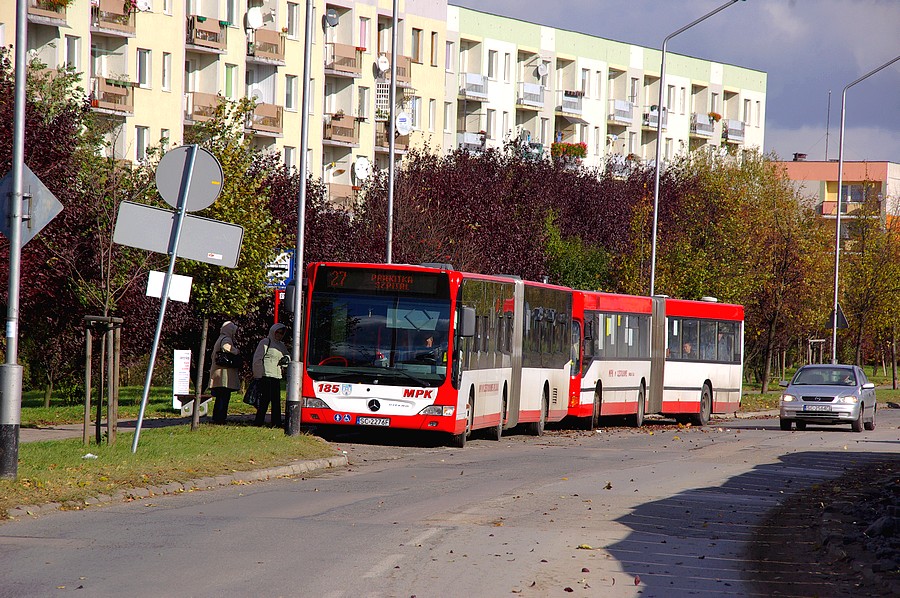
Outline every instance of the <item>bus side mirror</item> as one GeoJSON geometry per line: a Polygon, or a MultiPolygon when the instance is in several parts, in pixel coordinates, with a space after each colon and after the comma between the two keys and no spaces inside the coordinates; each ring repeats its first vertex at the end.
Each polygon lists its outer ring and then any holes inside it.
{"type": "Polygon", "coordinates": [[[474,337],[476,326],[476,313],[474,308],[470,307],[462,307],[460,314],[460,336],[466,338],[474,337]]]}
{"type": "Polygon", "coordinates": [[[589,341],[589,340],[593,340],[594,337],[593,332],[593,324],[587,324],[584,328],[584,340],[589,341]]]}
{"type": "Polygon", "coordinates": [[[295,286],[292,282],[286,285],[284,292],[283,307],[281,308],[288,312],[292,313],[294,308],[295,286]]]}

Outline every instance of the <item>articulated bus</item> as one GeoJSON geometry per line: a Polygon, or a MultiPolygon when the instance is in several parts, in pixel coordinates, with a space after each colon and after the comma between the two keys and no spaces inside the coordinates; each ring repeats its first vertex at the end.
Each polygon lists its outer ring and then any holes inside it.
{"type": "Polygon", "coordinates": [[[645,413],[661,414],[685,422],[707,425],[711,413],[735,412],[740,406],[743,345],[743,307],[711,301],[685,301],[661,296],[642,297],[583,291],[573,291],[573,343],[581,347],[577,361],[572,368],[568,415],[579,418],[590,428],[596,427],[600,416],[625,416],[631,425],[641,427],[645,413]]]}
{"type": "Polygon", "coordinates": [[[545,423],[559,421],[568,414],[571,365],[578,357],[578,347],[571,343],[573,293],[571,289],[506,277],[463,273],[442,265],[426,266],[336,263],[312,263],[308,268],[301,422],[308,425],[361,425],[437,431],[448,434],[452,446],[462,447],[473,430],[486,429],[490,437],[499,440],[505,430],[523,423],[532,434],[542,435],[545,423]]]}

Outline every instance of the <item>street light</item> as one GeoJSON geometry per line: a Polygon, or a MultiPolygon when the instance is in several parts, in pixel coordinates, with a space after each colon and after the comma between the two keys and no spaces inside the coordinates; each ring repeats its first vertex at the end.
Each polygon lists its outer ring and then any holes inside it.
{"type": "Polygon", "coordinates": [[[669,40],[674,37],[741,0],[728,0],[726,3],[667,36],[663,41],[660,73],[658,103],[655,170],[654,181],[654,196],[652,242],[650,289],[650,296],[655,295],[655,272],[657,237],[659,190],[661,154],[663,99],[665,80],[666,47],[669,40]]]}
{"type": "Polygon", "coordinates": [[[832,324],[833,329],[832,340],[832,364],[837,364],[838,295],[839,277],[841,207],[841,200],[843,177],[843,146],[845,122],[845,112],[846,94],[848,89],[887,67],[900,60],[900,55],[866,74],[844,87],[842,94],[839,142],[838,175],[837,204],[835,242],[834,288],[832,324]]]}

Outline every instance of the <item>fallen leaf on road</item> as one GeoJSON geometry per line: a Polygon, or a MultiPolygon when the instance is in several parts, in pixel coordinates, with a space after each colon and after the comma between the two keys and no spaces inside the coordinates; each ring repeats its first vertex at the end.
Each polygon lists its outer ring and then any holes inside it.
{"type": "Polygon", "coordinates": [[[612,488],[612,486],[611,482],[608,481],[606,485],[605,484],[604,489],[608,490],[612,488]]]}
{"type": "Polygon", "coordinates": [[[581,544],[576,547],[578,549],[588,550],[592,550],[595,549],[591,546],[587,544],[581,544]]]}
{"type": "Polygon", "coordinates": [[[639,575],[636,575],[634,578],[634,584],[635,586],[639,585],[641,580],[639,575]]]}

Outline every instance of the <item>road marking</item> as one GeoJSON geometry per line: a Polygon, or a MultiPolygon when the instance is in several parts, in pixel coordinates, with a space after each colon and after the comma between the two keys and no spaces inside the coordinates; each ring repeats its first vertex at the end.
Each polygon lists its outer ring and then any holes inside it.
{"type": "Polygon", "coordinates": [[[390,554],[381,561],[371,568],[368,572],[364,574],[363,578],[370,578],[383,577],[386,573],[397,565],[405,556],[401,554],[390,554]]]}
{"type": "Polygon", "coordinates": [[[441,528],[430,528],[416,537],[409,541],[403,544],[406,546],[417,546],[423,544],[427,540],[441,531],[441,528]]]}

